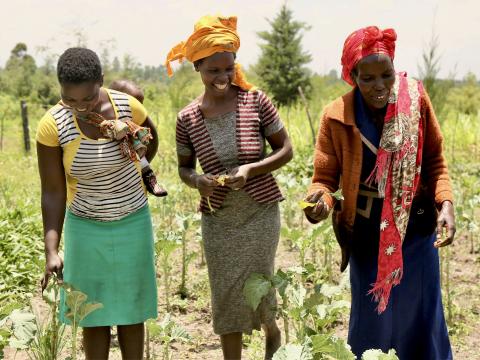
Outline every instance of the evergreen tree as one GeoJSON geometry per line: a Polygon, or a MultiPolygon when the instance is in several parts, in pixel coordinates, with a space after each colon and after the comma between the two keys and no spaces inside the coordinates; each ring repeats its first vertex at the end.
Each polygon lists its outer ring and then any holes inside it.
{"type": "Polygon", "coordinates": [[[121,70],[121,66],[119,58],[116,56],[115,56],[112,63],[112,72],[117,73],[119,73],[121,70]]]}
{"type": "Polygon", "coordinates": [[[17,43],[15,47],[11,50],[11,54],[6,64],[5,69],[4,80],[10,93],[19,98],[29,97],[33,89],[32,79],[37,69],[35,61],[33,57],[27,54],[27,45],[24,43],[17,43]]]}
{"type": "Polygon", "coordinates": [[[310,84],[310,71],[303,66],[311,61],[311,55],[302,51],[301,41],[302,37],[301,30],[309,30],[309,26],[302,22],[294,21],[292,15],[292,11],[283,5],[279,13],[273,21],[267,20],[272,28],[270,32],[264,31],[258,33],[259,37],[267,43],[260,45],[262,53],[258,63],[256,71],[261,78],[267,89],[272,95],[274,99],[278,104],[285,105],[292,103],[297,99],[299,85],[305,90],[310,84]]]}

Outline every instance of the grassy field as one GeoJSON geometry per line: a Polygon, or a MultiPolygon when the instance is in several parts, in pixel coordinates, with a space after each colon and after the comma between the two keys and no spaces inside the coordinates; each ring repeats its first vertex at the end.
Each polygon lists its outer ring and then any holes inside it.
{"type": "MultiPolygon", "coordinates": [[[[218,338],[212,333],[208,281],[199,232],[199,216],[196,212],[198,194],[181,183],[177,174],[174,135],[177,104],[174,97],[146,100],[146,106],[158,128],[160,143],[159,153],[152,165],[170,194],[166,199],[150,198],[157,245],[157,273],[159,296],[159,318],[150,323],[149,357],[180,359],[218,359],[221,355],[218,338]]],[[[318,336],[346,338],[349,294],[347,276],[339,272],[339,253],[328,222],[320,226],[311,226],[305,221],[298,204],[305,192],[311,176],[313,147],[308,123],[304,108],[299,106],[280,109],[281,116],[291,136],[295,152],[294,160],[275,174],[287,199],[281,204],[282,218],[282,237],[276,264],[288,277],[287,296],[278,299],[284,311],[279,313],[279,322],[285,335],[287,330],[291,343],[303,339],[304,324],[315,324],[318,336]],[[320,288],[315,316],[309,312],[305,299],[315,293],[320,288]],[[299,303],[285,305],[285,299],[295,299],[299,303]],[[300,314],[300,309],[307,310],[307,318],[300,314]],[[318,305],[322,305],[323,316],[319,315],[318,305]]],[[[0,321],[16,309],[34,310],[40,319],[46,319],[49,308],[40,297],[39,282],[44,264],[40,207],[40,189],[36,161],[34,136],[37,123],[45,110],[41,106],[29,104],[31,152],[27,154],[23,149],[23,139],[18,100],[0,98],[0,119],[2,123],[2,148],[0,155],[0,321]]],[[[456,358],[474,359],[479,345],[478,325],[480,318],[479,232],[480,174],[480,116],[449,113],[442,122],[442,129],[445,139],[444,147],[455,191],[455,203],[458,229],[454,246],[441,250],[442,283],[445,311],[456,358]]],[[[5,346],[5,359],[27,359],[26,351],[15,352],[8,344],[11,333],[8,322],[2,321],[0,333],[0,349],[5,346]]],[[[245,338],[246,359],[263,359],[261,334],[256,333],[245,338]]],[[[325,98],[312,104],[311,110],[316,126],[320,111],[326,102],[339,94],[332,93],[325,98]]],[[[66,335],[62,359],[70,353],[71,335],[66,335]]],[[[118,343],[113,340],[112,359],[119,359],[118,343]]]]}

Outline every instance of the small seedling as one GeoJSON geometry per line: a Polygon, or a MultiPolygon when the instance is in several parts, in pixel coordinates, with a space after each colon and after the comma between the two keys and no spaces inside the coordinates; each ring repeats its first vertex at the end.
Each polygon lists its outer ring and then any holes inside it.
{"type": "Polygon", "coordinates": [[[96,302],[86,303],[87,295],[68,284],[64,283],[62,286],[65,292],[66,302],[69,311],[64,315],[70,322],[72,331],[71,360],[77,360],[77,335],[79,324],[85,317],[94,311],[103,307],[102,303],[94,303],[96,302]]]}

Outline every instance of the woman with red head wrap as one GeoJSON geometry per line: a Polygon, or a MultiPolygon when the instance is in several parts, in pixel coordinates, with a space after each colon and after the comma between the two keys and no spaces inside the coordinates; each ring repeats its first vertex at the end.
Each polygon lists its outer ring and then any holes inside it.
{"type": "Polygon", "coordinates": [[[292,148],[286,131],[274,106],[265,94],[247,82],[234,57],[240,46],[240,40],[236,30],[237,17],[205,16],[196,23],[193,34],[185,41],[173,47],[167,56],[166,64],[169,75],[173,75],[170,62],[185,59],[193,63],[204,84],[204,92],[178,113],[176,135],[179,174],[183,182],[196,189],[201,197],[200,208],[202,215],[201,227],[211,290],[212,315],[214,332],[220,336],[224,358],[229,360],[240,359],[242,347],[242,334],[262,327],[266,334],[266,346],[265,359],[271,359],[280,345],[280,333],[275,320],[276,297],[271,291],[253,311],[247,304],[243,292],[245,282],[251,273],[273,274],[274,260],[280,233],[279,203],[283,198],[271,172],[286,164],[292,157],[292,148]],[[197,174],[196,163],[197,158],[203,171],[197,174]],[[273,150],[267,155],[266,141],[273,150]]]}
{"type": "Polygon", "coordinates": [[[393,347],[401,359],[451,359],[452,355],[442,308],[439,277],[438,247],[449,245],[453,240],[455,229],[452,192],[446,164],[442,152],[442,136],[429,98],[420,82],[407,77],[406,73],[396,73],[393,64],[397,34],[393,29],[381,30],[373,25],[353,32],[345,41],[342,57],[342,77],[353,89],[327,106],[322,117],[315,150],[314,173],[306,200],[317,204],[304,210],[312,224],[324,220],[332,209],[333,228],[342,250],[342,272],[350,261],[352,303],[349,330],[349,343],[358,358],[366,349],[377,348],[386,351],[393,347]],[[330,194],[339,188],[343,189],[344,201],[336,204],[330,194]]]}

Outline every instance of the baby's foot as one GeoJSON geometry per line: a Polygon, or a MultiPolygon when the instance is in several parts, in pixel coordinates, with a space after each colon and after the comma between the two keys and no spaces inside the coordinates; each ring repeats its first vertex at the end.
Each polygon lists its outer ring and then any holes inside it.
{"type": "Polygon", "coordinates": [[[160,186],[157,182],[156,176],[152,170],[150,169],[149,169],[143,173],[142,176],[145,185],[148,192],[158,197],[163,197],[168,195],[167,191],[160,186]]]}

